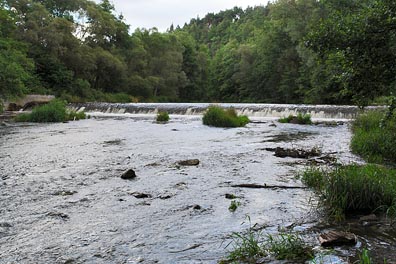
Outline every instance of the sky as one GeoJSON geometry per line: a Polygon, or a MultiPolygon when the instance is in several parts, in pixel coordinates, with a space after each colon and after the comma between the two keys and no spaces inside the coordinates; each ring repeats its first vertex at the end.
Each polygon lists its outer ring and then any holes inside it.
{"type": "MultiPolygon", "coordinates": [[[[185,22],[189,22],[191,18],[202,17],[211,12],[216,13],[222,10],[230,9],[236,6],[244,8],[251,6],[267,5],[268,0],[109,0],[114,4],[117,14],[121,14],[125,17],[125,21],[130,27],[131,31],[133,31],[137,28],[144,28],[149,29],[155,27],[161,32],[165,32],[170,26],[173,23],[175,27],[178,25],[183,26],[185,22]]],[[[100,0],[95,0],[95,2],[100,2],[100,0]]]]}

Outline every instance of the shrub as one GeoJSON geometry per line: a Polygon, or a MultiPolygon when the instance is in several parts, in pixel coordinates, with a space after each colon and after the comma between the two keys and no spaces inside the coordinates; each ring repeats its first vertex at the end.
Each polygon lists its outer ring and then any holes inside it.
{"type": "Polygon", "coordinates": [[[18,122],[36,122],[40,123],[45,122],[63,122],[69,120],[74,120],[85,119],[86,117],[84,112],[76,112],[72,111],[67,113],[65,102],[58,100],[53,100],[47,104],[34,108],[30,114],[23,114],[19,115],[14,119],[18,122]]]}
{"type": "Polygon", "coordinates": [[[297,116],[291,115],[287,116],[289,117],[280,118],[278,121],[281,123],[285,123],[302,124],[312,124],[311,117],[311,115],[309,114],[304,114],[298,113],[298,115],[297,116]]]}
{"type": "Polygon", "coordinates": [[[384,118],[384,112],[380,111],[371,111],[358,116],[354,122],[352,127],[353,135],[351,142],[351,148],[354,153],[360,155],[369,162],[380,163],[385,163],[389,162],[394,163],[396,162],[396,132],[396,116],[389,117],[386,122],[381,123],[384,118]]]}
{"type": "Polygon", "coordinates": [[[217,106],[210,106],[206,112],[203,117],[203,124],[210,126],[219,127],[242,127],[249,123],[250,121],[248,117],[246,116],[238,116],[235,110],[231,109],[225,110],[217,106]]]}
{"type": "Polygon", "coordinates": [[[365,213],[375,211],[384,212],[391,216],[395,212],[396,206],[396,170],[372,164],[363,166],[355,165],[340,166],[332,170],[328,170],[317,168],[312,168],[305,171],[302,176],[302,181],[307,185],[317,191],[321,198],[321,202],[328,210],[331,217],[336,220],[343,220],[348,212],[361,212],[365,213]]]}
{"type": "Polygon", "coordinates": [[[166,112],[160,112],[157,114],[156,121],[159,122],[168,122],[169,120],[169,114],[166,112]]]}

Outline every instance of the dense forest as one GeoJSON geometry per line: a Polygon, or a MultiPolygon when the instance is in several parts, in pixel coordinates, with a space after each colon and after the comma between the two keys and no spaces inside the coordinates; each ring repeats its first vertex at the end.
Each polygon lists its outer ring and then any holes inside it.
{"type": "Polygon", "coordinates": [[[130,32],[130,28],[108,0],[103,0],[99,4],[86,0],[0,0],[0,96],[3,100],[20,96],[27,93],[54,94],[69,101],[114,101],[235,102],[357,104],[365,105],[382,96],[387,96],[396,90],[396,0],[277,0],[265,6],[250,7],[245,10],[236,7],[216,14],[210,13],[202,18],[195,18],[182,26],[170,26],[166,34],[154,29],[140,29],[130,32]]]}

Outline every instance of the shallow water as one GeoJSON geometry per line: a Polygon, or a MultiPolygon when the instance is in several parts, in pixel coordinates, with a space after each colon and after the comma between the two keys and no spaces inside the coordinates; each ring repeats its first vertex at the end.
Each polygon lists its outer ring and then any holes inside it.
{"type": "Polygon", "coordinates": [[[308,189],[254,189],[234,188],[230,185],[248,183],[293,186],[303,186],[294,176],[299,167],[290,163],[293,159],[274,157],[272,152],[264,151],[267,147],[306,148],[319,147],[324,153],[337,152],[336,156],[342,163],[357,160],[349,151],[350,132],[347,124],[333,127],[280,124],[269,119],[258,119],[244,128],[225,129],[203,126],[199,116],[174,116],[168,124],[154,124],[152,115],[118,117],[98,117],[87,120],[62,124],[45,124],[25,126],[18,124],[0,127],[0,263],[215,263],[226,254],[230,233],[243,231],[250,226],[245,216],[250,215],[251,223],[264,227],[263,232],[276,232],[279,227],[295,224],[302,226],[314,225],[318,218],[310,203],[313,194],[308,189]],[[230,200],[224,198],[227,193],[236,195],[241,204],[234,213],[229,211],[230,200]],[[191,167],[177,166],[177,160],[200,159],[200,165],[191,167]],[[129,168],[134,169],[138,177],[134,180],[121,180],[120,175],[129,168]],[[138,199],[133,196],[134,191],[152,196],[145,199],[138,199]]]}

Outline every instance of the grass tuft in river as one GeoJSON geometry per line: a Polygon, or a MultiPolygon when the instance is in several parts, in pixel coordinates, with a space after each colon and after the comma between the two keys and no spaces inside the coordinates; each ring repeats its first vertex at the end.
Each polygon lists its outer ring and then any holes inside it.
{"type": "Polygon", "coordinates": [[[62,122],[72,120],[76,120],[85,119],[86,117],[85,113],[83,112],[67,111],[65,102],[58,100],[53,100],[47,104],[34,108],[31,113],[18,115],[15,119],[18,122],[35,122],[39,123],[50,122],[62,122]]]}
{"type": "Polygon", "coordinates": [[[285,123],[302,124],[312,124],[311,115],[309,114],[304,114],[298,113],[298,116],[290,115],[287,117],[280,118],[278,121],[281,123],[285,123]]]}
{"type": "Polygon", "coordinates": [[[249,123],[250,121],[248,117],[246,116],[238,116],[235,110],[235,109],[230,108],[230,109],[225,110],[220,107],[216,106],[212,106],[208,108],[203,117],[203,124],[205,125],[217,127],[242,127],[249,123]]]}
{"type": "Polygon", "coordinates": [[[159,122],[168,122],[170,118],[168,112],[160,112],[157,114],[156,121],[159,122]]]}
{"type": "Polygon", "coordinates": [[[321,204],[325,206],[329,213],[330,217],[337,221],[343,220],[346,214],[354,212],[360,212],[364,213],[373,212],[382,212],[393,217],[396,209],[396,170],[377,165],[369,164],[364,166],[356,165],[352,165],[340,166],[333,169],[325,169],[317,167],[308,168],[300,174],[303,183],[312,188],[320,195],[321,204]]]}
{"type": "Polygon", "coordinates": [[[238,207],[240,206],[240,202],[235,200],[232,200],[228,209],[229,211],[234,212],[235,212],[238,207]]]}

